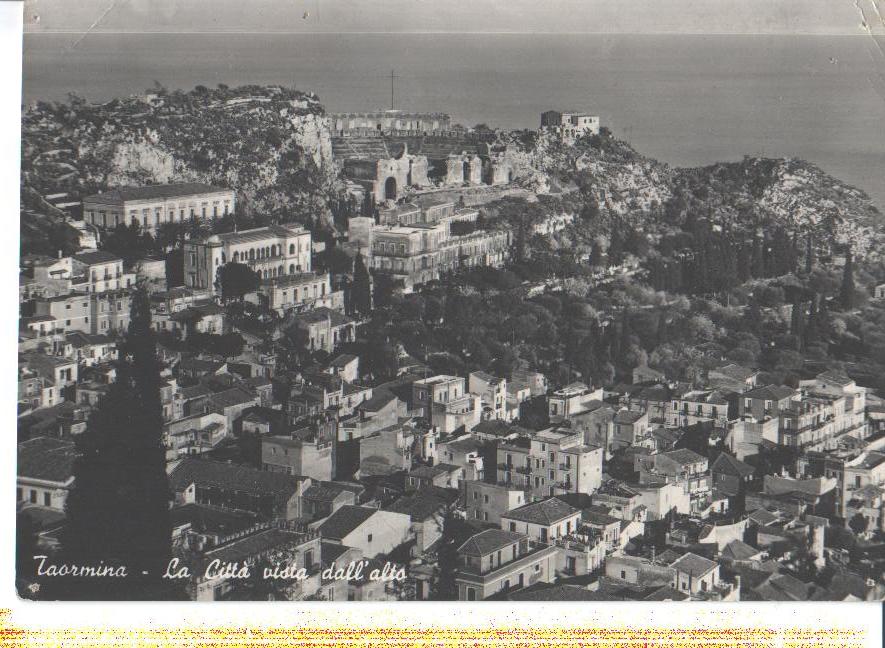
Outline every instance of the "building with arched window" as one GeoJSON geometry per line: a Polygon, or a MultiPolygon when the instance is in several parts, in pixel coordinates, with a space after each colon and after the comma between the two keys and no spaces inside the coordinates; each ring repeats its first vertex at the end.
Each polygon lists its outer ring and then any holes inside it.
{"type": "Polygon", "coordinates": [[[272,225],[265,227],[211,236],[201,241],[187,241],[184,246],[184,269],[185,285],[190,288],[215,289],[218,268],[228,260],[247,265],[263,279],[273,279],[287,274],[311,273],[312,236],[309,231],[299,226],[272,225]]]}
{"type": "Polygon", "coordinates": [[[578,137],[589,134],[597,135],[600,131],[600,121],[598,116],[578,111],[561,111],[550,110],[541,114],[541,128],[547,130],[558,133],[564,140],[572,140],[578,137]]]}

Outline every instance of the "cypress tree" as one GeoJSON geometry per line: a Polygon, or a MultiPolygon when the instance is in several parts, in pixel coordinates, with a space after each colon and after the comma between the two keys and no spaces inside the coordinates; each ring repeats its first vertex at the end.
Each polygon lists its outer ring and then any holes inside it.
{"type": "Polygon", "coordinates": [[[613,266],[619,265],[624,262],[625,244],[624,238],[619,229],[620,225],[616,225],[611,234],[609,246],[607,253],[608,265],[613,266]]]}
{"type": "Polygon", "coordinates": [[[764,240],[757,236],[754,237],[752,255],[752,264],[751,269],[753,278],[762,278],[766,276],[765,267],[764,240]]]}
{"type": "Polygon", "coordinates": [[[853,274],[853,260],[850,248],[846,255],[846,260],[843,272],[843,277],[840,292],[840,299],[842,310],[847,311],[853,310],[855,303],[855,290],[853,274]]]}
{"type": "Polygon", "coordinates": [[[755,298],[751,298],[744,311],[743,318],[744,323],[747,329],[757,335],[761,331],[763,319],[763,312],[757,299],[755,298]]]}
{"type": "Polygon", "coordinates": [[[804,330],[804,307],[802,302],[798,300],[795,300],[792,305],[790,330],[791,334],[798,337],[801,343],[804,330]]]}
{"type": "Polygon", "coordinates": [[[667,341],[667,333],[666,312],[662,310],[659,314],[656,333],[656,342],[655,347],[662,345],[667,341]]]}
{"type": "Polygon", "coordinates": [[[829,339],[831,332],[831,321],[826,297],[821,297],[817,314],[817,326],[820,337],[825,341],[829,339]]]}
{"type": "Polygon", "coordinates": [[[62,598],[80,599],[149,600],[177,597],[169,582],[161,579],[171,555],[170,491],[161,436],[163,423],[160,390],[161,377],[147,291],[142,286],[132,293],[128,332],[119,345],[116,379],[89,418],[87,429],[75,439],[79,455],[74,464],[74,483],[66,502],[67,523],[61,540],[64,562],[91,566],[108,565],[125,568],[125,576],[117,578],[66,578],[60,593],[62,598]]]}
{"type": "Polygon", "coordinates": [[[805,264],[805,272],[809,274],[812,272],[814,265],[814,259],[813,238],[810,232],[807,237],[806,245],[805,264]]]}
{"type": "Polygon", "coordinates": [[[372,305],[370,277],[362,257],[361,253],[358,252],[354,262],[354,277],[351,289],[351,298],[350,302],[352,311],[362,315],[368,315],[371,311],[372,305]]]}
{"type": "Polygon", "coordinates": [[[622,313],[622,321],[620,331],[621,338],[620,343],[620,350],[622,354],[629,348],[630,342],[630,338],[632,334],[630,323],[630,314],[628,308],[625,307],[622,313]]]}
{"type": "Polygon", "coordinates": [[[811,302],[808,315],[807,323],[804,330],[804,345],[807,347],[817,343],[819,339],[818,301],[818,295],[815,294],[811,302]]]}
{"type": "Polygon", "coordinates": [[[750,251],[745,242],[739,245],[737,251],[736,272],[737,274],[738,284],[743,284],[751,279],[751,262],[750,251]]]}

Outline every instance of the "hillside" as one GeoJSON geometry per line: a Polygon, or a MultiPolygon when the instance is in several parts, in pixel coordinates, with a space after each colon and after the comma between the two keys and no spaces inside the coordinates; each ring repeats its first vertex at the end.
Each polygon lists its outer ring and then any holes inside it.
{"type": "Polygon", "coordinates": [[[800,233],[810,232],[836,245],[850,245],[857,256],[879,254],[876,243],[882,235],[882,216],[865,193],[830,176],[814,165],[798,159],[764,159],[747,157],[740,162],[718,164],[696,169],[681,169],[676,177],[673,190],[693,202],[701,204],[712,212],[721,224],[756,224],[763,226],[774,223],[800,233]]]}
{"type": "Polygon", "coordinates": [[[583,137],[573,145],[565,145],[544,134],[531,139],[512,137],[509,143],[521,149],[525,165],[520,171],[520,182],[542,194],[556,194],[555,187],[570,184],[577,185],[584,202],[594,202],[604,217],[600,223],[604,230],[613,222],[632,222],[651,234],[664,232],[684,219],[687,212],[708,218],[716,225],[749,232],[759,227],[781,227],[800,235],[812,231],[821,244],[831,248],[850,244],[855,254],[870,261],[879,259],[885,235],[884,218],[865,193],[830,176],[814,165],[798,159],[745,158],[741,161],[694,168],[674,168],[636,152],[630,145],[603,132],[600,136],[583,137]]]}
{"type": "Polygon", "coordinates": [[[38,103],[23,113],[22,192],[24,209],[52,213],[40,197],[67,192],[70,202],[113,185],[195,181],[235,187],[244,213],[259,213],[281,221],[311,222],[327,217],[325,198],[338,177],[332,162],[331,141],[323,108],[314,95],[279,87],[251,86],[209,89],[199,86],[190,92],[169,92],[159,87],[153,92],[96,105],[72,97],[68,103],[38,103]]]}
{"type": "MultiPolygon", "coordinates": [[[[70,233],[59,229],[62,215],[45,197],[64,194],[63,202],[76,203],[83,196],[115,185],[186,181],[208,182],[235,188],[242,213],[284,222],[323,223],[329,220],[328,197],[342,189],[325,112],[315,95],[277,86],[221,87],[210,89],[200,86],[188,92],[156,90],[94,106],[74,96],[67,103],[38,103],[23,113],[22,192],[23,250],[43,248],[46,240],[70,239],[70,233]]],[[[688,214],[737,231],[778,226],[799,235],[812,230],[823,248],[850,244],[859,257],[875,261],[882,253],[883,219],[865,194],[801,160],[745,158],[741,161],[688,169],[674,168],[645,156],[604,130],[568,146],[546,133],[528,131],[500,132],[492,148],[505,156],[513,167],[518,187],[490,190],[483,201],[508,194],[545,197],[550,213],[599,213],[602,217],[593,225],[602,236],[626,221],[655,237],[683,225],[688,214]]]]}

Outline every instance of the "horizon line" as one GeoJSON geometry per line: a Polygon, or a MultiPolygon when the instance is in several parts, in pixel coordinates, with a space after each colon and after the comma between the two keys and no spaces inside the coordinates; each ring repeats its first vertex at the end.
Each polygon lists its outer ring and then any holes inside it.
{"type": "Polygon", "coordinates": [[[305,31],[283,30],[243,30],[218,28],[201,30],[83,30],[55,29],[23,30],[22,35],[140,35],[192,35],[207,34],[280,35],[447,35],[562,35],[659,36],[663,35],[684,36],[833,36],[885,38],[885,34],[871,33],[860,30],[856,32],[836,32],[798,31],[786,32],[698,31],[642,31],[638,32],[620,31],[559,31],[479,30],[475,31],[435,30],[367,31],[356,30],[350,31],[327,31],[319,30],[305,31]]]}

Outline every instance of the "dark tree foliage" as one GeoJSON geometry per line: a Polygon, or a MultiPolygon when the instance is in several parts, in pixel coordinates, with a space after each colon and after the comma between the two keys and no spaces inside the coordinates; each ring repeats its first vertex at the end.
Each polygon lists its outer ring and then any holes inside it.
{"type": "Polygon", "coordinates": [[[182,246],[188,233],[188,224],[182,222],[168,221],[161,224],[156,233],[155,240],[157,247],[163,250],[178,248],[182,246]]]}
{"type": "Polygon", "coordinates": [[[797,300],[792,304],[790,330],[791,334],[800,338],[801,339],[803,337],[805,326],[804,304],[800,301],[797,300]]]}
{"type": "Polygon", "coordinates": [[[176,248],[167,253],[165,260],[165,271],[167,286],[171,288],[184,285],[184,261],[183,250],[180,248],[176,248]]]}
{"type": "Polygon", "coordinates": [[[810,274],[814,268],[814,257],[813,236],[809,233],[806,239],[805,268],[806,274],[810,274]]]}
{"type": "Polygon", "coordinates": [[[848,520],[848,527],[857,535],[861,535],[866,531],[870,520],[858,512],[853,517],[848,520]]]}
{"type": "Polygon", "coordinates": [[[150,234],[142,231],[138,225],[132,225],[120,224],[102,240],[102,248],[120,257],[128,264],[153,252],[156,248],[156,243],[150,234]]]}
{"type": "Polygon", "coordinates": [[[667,342],[667,312],[662,310],[659,314],[657,324],[655,339],[655,346],[659,346],[667,342]]]}
{"type": "MultiPolygon", "coordinates": [[[[30,251],[35,253],[42,252],[51,256],[55,255],[60,250],[64,256],[72,255],[80,249],[79,236],[79,232],[67,223],[53,223],[49,230],[48,235],[45,239],[41,238],[37,240],[33,241],[30,251]],[[46,241],[48,245],[44,245],[42,241],[46,241]]],[[[27,243],[23,235],[22,242],[22,253],[28,251],[27,243]]]]}
{"type": "Polygon", "coordinates": [[[817,343],[820,339],[820,332],[818,308],[819,300],[816,294],[810,304],[807,321],[804,327],[803,334],[803,343],[806,348],[817,343]]]}
{"type": "Polygon", "coordinates": [[[335,246],[328,249],[324,259],[323,268],[334,275],[349,274],[353,272],[354,268],[354,261],[341,247],[335,246]]]}
{"type": "Polygon", "coordinates": [[[394,281],[390,275],[386,273],[381,272],[373,274],[373,282],[374,286],[373,295],[374,305],[379,308],[383,308],[391,305],[395,286],[394,281]]]}
{"type": "Polygon", "coordinates": [[[336,228],[342,231],[346,231],[348,226],[348,219],[353,216],[357,216],[357,208],[356,199],[351,195],[338,195],[329,199],[329,206],[333,219],[336,228]]]}
{"type": "Polygon", "coordinates": [[[397,370],[397,356],[396,349],[390,344],[386,342],[381,341],[367,345],[361,357],[365,364],[366,373],[370,373],[377,379],[389,380],[396,376],[397,370]]]}
{"type": "Polygon", "coordinates": [[[607,252],[607,257],[608,265],[615,266],[622,264],[625,258],[625,246],[626,244],[625,237],[620,226],[615,226],[611,234],[609,246],[607,252]]]}
{"type": "Polygon", "coordinates": [[[193,332],[188,335],[185,341],[185,345],[190,351],[203,352],[227,358],[239,356],[242,352],[245,345],[245,341],[241,334],[234,332],[223,334],[217,334],[193,332]]]}
{"type": "Polygon", "coordinates": [[[840,297],[840,304],[843,311],[852,311],[855,307],[855,291],[853,262],[852,251],[848,250],[846,257],[839,297],[840,297]]]}
{"type": "Polygon", "coordinates": [[[481,229],[479,221],[453,221],[450,226],[450,232],[452,236],[457,236],[470,234],[480,229],[481,229]]]}
{"type": "Polygon", "coordinates": [[[757,236],[753,239],[751,269],[751,273],[754,278],[761,278],[766,276],[765,267],[764,240],[757,236]]]}
{"type": "Polygon", "coordinates": [[[364,316],[368,315],[372,309],[371,281],[361,253],[357,253],[354,263],[354,275],[353,282],[351,286],[350,305],[352,313],[364,316]]]}
{"type": "Polygon", "coordinates": [[[372,192],[366,191],[361,206],[361,216],[368,217],[377,218],[377,210],[374,195],[372,192]]]}
{"type": "Polygon", "coordinates": [[[160,397],[160,369],[151,322],[149,297],[143,286],[133,294],[128,332],[121,344],[116,379],[91,415],[86,430],[75,439],[79,454],[74,466],[74,485],[66,501],[67,524],[62,535],[62,556],[66,563],[95,566],[102,564],[125,567],[126,576],[121,578],[70,578],[59,586],[59,597],[72,599],[145,600],[176,597],[175,591],[162,578],[171,555],[170,491],[165,468],[165,451],[161,439],[163,421],[160,397]]]}
{"type": "Polygon", "coordinates": [[[245,295],[256,290],[260,282],[259,275],[245,264],[230,262],[219,268],[217,275],[217,282],[220,287],[222,300],[226,302],[232,300],[242,300],[245,295]]]}
{"type": "Polygon", "coordinates": [[[622,351],[628,348],[632,334],[631,327],[631,318],[629,310],[625,308],[622,313],[622,317],[620,329],[620,340],[619,344],[622,351]]]}

